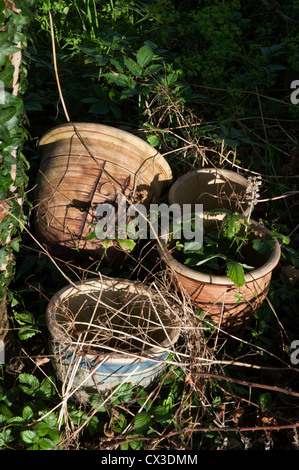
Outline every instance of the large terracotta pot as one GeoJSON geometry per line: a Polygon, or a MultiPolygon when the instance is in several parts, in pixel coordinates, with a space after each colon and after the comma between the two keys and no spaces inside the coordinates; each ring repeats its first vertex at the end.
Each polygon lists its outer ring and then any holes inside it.
{"type": "MultiPolygon", "coordinates": [[[[54,128],[45,134],[39,142],[38,151],[41,159],[36,189],[36,234],[39,240],[47,245],[49,249],[61,255],[79,250],[97,259],[103,254],[103,245],[99,239],[86,239],[86,235],[93,231],[96,218],[95,210],[99,204],[108,202],[114,204],[119,194],[125,194],[127,198],[147,205],[158,200],[162,192],[172,181],[172,172],[166,160],[151,146],[139,138],[127,132],[105,125],[90,123],[69,123],[54,128]]],[[[106,258],[110,258],[108,249],[106,258]]]]}
{"type": "Polygon", "coordinates": [[[178,306],[171,301],[164,303],[159,293],[151,287],[124,280],[101,277],[72,285],[68,285],[55,294],[47,306],[46,319],[50,334],[50,349],[52,360],[58,376],[63,383],[65,391],[86,402],[91,394],[109,390],[123,383],[129,383],[146,387],[150,386],[162,372],[171,349],[180,335],[180,319],[178,306]]]}
{"type": "MultiPolygon", "coordinates": [[[[181,263],[166,249],[160,248],[160,252],[164,260],[173,272],[176,285],[189,295],[195,307],[204,311],[206,318],[211,320],[219,327],[224,330],[237,332],[244,328],[251,320],[254,314],[261,306],[268,292],[273,270],[279,262],[281,252],[279,243],[277,242],[269,257],[259,257],[256,251],[249,252],[245,263],[258,267],[245,275],[245,285],[238,287],[226,276],[210,275],[191,269],[181,263]]],[[[266,233],[267,229],[251,219],[250,223],[251,227],[260,232],[266,233]]]]}
{"type": "Polygon", "coordinates": [[[248,201],[245,200],[246,190],[248,183],[245,177],[233,171],[229,170],[214,168],[202,168],[183,175],[174,182],[169,190],[168,197],[169,204],[177,204],[181,207],[185,204],[190,204],[194,210],[195,204],[203,204],[203,211],[205,212],[220,208],[229,210],[233,212],[248,214],[248,201]]]}

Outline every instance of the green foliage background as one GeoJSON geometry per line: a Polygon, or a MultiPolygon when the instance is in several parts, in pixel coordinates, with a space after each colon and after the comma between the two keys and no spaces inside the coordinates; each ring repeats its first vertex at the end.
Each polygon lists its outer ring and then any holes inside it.
{"type": "MultiPolygon", "coordinates": [[[[13,253],[19,251],[19,243],[23,225],[26,220],[22,203],[27,199],[25,193],[28,181],[29,164],[22,150],[27,139],[26,120],[23,98],[26,88],[26,68],[21,66],[19,89],[17,97],[12,92],[14,68],[9,58],[19,50],[17,46],[20,42],[23,48],[27,48],[27,28],[32,14],[30,10],[20,14],[15,12],[8,8],[4,14],[5,2],[1,0],[0,5],[0,75],[1,89],[0,118],[0,133],[1,137],[0,148],[1,157],[0,174],[0,199],[4,206],[4,210],[0,225],[0,264],[2,268],[0,272],[1,300],[7,292],[7,287],[12,280],[15,272],[15,262],[13,253]],[[16,158],[11,154],[16,151],[16,158]],[[16,164],[16,175],[13,169],[16,164]]],[[[18,6],[23,7],[22,2],[18,2],[18,6]]]]}

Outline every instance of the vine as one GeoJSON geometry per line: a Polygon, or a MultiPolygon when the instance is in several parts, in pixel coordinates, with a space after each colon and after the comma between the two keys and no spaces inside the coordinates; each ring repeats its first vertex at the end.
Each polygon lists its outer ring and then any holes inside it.
{"type": "Polygon", "coordinates": [[[8,293],[8,287],[14,276],[15,270],[15,252],[19,252],[19,245],[22,226],[26,219],[24,212],[25,191],[27,186],[29,165],[21,150],[27,138],[26,130],[24,126],[25,116],[22,96],[26,87],[26,71],[22,62],[22,49],[27,43],[26,28],[32,15],[23,1],[11,2],[7,0],[0,0],[0,156],[0,284],[0,300],[2,301],[8,293]]]}

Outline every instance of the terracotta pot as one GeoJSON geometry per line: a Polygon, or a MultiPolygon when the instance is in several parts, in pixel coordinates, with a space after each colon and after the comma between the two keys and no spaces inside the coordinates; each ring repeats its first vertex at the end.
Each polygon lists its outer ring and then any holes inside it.
{"type": "MultiPolygon", "coordinates": [[[[171,269],[175,275],[176,282],[191,298],[195,307],[202,309],[205,313],[207,318],[213,321],[216,325],[225,330],[237,332],[250,322],[254,314],[261,306],[268,292],[273,270],[279,262],[281,252],[279,243],[277,242],[269,257],[261,257],[259,261],[259,267],[252,271],[245,274],[245,279],[246,283],[240,287],[236,286],[227,276],[210,275],[190,269],[176,259],[165,249],[160,251],[166,263],[171,269]]],[[[255,221],[251,220],[249,225],[260,232],[267,233],[266,229],[255,221]]],[[[258,254],[252,249],[252,258],[257,261],[258,254]]],[[[246,263],[250,265],[250,259],[246,259],[246,263]]]]}
{"type": "Polygon", "coordinates": [[[170,309],[162,300],[161,296],[152,288],[122,279],[113,279],[105,277],[66,286],[54,295],[47,307],[46,319],[50,334],[50,349],[54,366],[61,381],[65,383],[65,390],[74,391],[75,397],[87,402],[89,395],[111,389],[126,382],[147,387],[153,383],[165,368],[165,362],[173,345],[178,339],[180,332],[180,322],[177,305],[172,308],[173,302],[169,303],[170,309]]]}
{"type": "Polygon", "coordinates": [[[181,207],[185,204],[191,204],[191,207],[194,209],[195,204],[203,204],[203,211],[206,212],[214,209],[221,208],[227,209],[236,212],[248,214],[248,203],[244,199],[246,193],[246,189],[248,185],[246,178],[233,171],[223,169],[207,168],[202,168],[183,175],[174,182],[169,190],[168,197],[169,204],[177,203],[181,207]]]}
{"type": "MultiPolygon", "coordinates": [[[[36,234],[39,240],[60,255],[71,254],[66,249],[77,249],[97,259],[104,253],[102,242],[97,239],[88,240],[84,237],[93,230],[92,226],[95,222],[95,210],[99,204],[109,202],[114,204],[118,194],[124,194],[135,201],[141,202],[146,206],[158,200],[162,192],[172,181],[172,172],[166,160],[151,146],[139,138],[125,131],[104,125],[91,123],[70,123],[56,127],[46,133],[39,142],[38,150],[41,159],[36,190],[36,234]]],[[[106,258],[110,258],[108,249],[106,258]]]]}

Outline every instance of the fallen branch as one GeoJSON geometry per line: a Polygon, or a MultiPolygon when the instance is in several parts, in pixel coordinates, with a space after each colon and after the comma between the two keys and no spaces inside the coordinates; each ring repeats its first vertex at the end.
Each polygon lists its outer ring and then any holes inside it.
{"type": "Polygon", "coordinates": [[[213,378],[219,380],[223,380],[228,382],[232,382],[240,385],[244,385],[251,388],[260,388],[273,391],[280,393],[287,394],[291,396],[299,397],[299,393],[286,389],[280,387],[261,384],[238,379],[235,379],[221,375],[211,373],[199,372],[191,372],[191,375],[194,375],[207,378],[213,378]]]}

